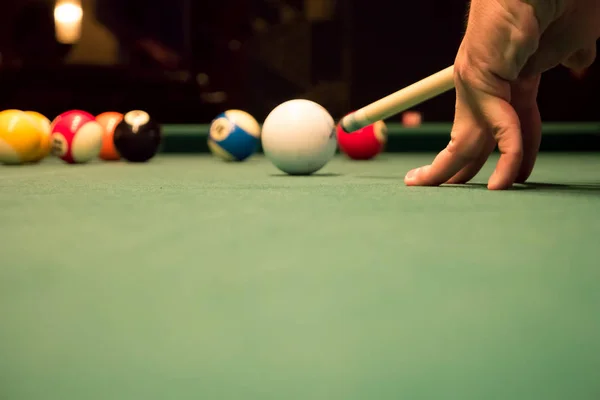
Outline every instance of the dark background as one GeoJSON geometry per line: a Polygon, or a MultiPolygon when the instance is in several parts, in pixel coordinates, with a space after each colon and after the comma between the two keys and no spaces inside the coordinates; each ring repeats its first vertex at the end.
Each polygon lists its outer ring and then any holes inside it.
{"type": "MultiPolygon", "coordinates": [[[[181,0],[108,0],[84,1],[83,34],[80,42],[70,45],[58,43],[54,36],[54,0],[11,0],[3,2],[0,18],[0,97],[0,109],[14,108],[38,110],[51,118],[68,109],[83,109],[96,114],[108,110],[124,111],[142,107],[163,123],[207,123],[218,113],[229,108],[240,108],[249,111],[260,121],[280,102],[297,97],[309,98],[322,104],[337,118],[452,64],[463,33],[467,1],[319,0],[221,0],[203,1],[181,0]],[[178,56],[177,66],[157,61],[137,43],[144,38],[160,43],[178,56]],[[98,53],[110,42],[116,46],[111,57],[102,60],[98,53]]],[[[598,121],[599,72],[597,62],[581,79],[563,67],[545,73],[539,97],[542,116],[547,121],[598,121]]],[[[417,107],[426,121],[451,121],[454,109],[454,93],[450,92],[417,107]]]]}

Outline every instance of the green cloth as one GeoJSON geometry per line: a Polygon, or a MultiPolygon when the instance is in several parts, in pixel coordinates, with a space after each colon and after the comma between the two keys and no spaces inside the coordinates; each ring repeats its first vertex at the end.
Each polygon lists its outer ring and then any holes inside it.
{"type": "MultiPolygon", "coordinates": [[[[417,127],[404,127],[400,124],[386,120],[387,132],[386,153],[409,153],[422,152],[427,153],[436,152],[445,147],[449,141],[452,127],[452,123],[426,122],[417,127]]],[[[545,152],[557,152],[561,153],[570,152],[600,152],[600,122],[552,122],[542,125],[543,137],[540,149],[545,152]]],[[[209,153],[207,142],[210,126],[206,124],[164,124],[163,129],[164,139],[161,150],[165,153],[209,153]]]]}
{"type": "Polygon", "coordinates": [[[597,399],[600,394],[600,154],[541,155],[531,181],[540,183],[503,192],[486,191],[484,183],[495,165],[491,161],[471,186],[409,189],[401,181],[407,170],[431,161],[433,154],[384,155],[372,162],[354,162],[338,157],[313,177],[286,177],[259,155],[244,163],[224,163],[208,156],[160,156],[146,164],[106,163],[72,166],[51,160],[32,166],[1,168],[0,173],[0,400],[301,399],[544,399],[597,399]]]}

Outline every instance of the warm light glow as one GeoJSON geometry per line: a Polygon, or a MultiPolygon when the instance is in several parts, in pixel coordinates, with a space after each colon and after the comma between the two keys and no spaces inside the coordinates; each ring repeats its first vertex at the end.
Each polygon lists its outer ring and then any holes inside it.
{"type": "Polygon", "coordinates": [[[71,3],[64,3],[56,6],[54,12],[54,18],[57,23],[71,23],[78,22],[82,20],[83,12],[81,7],[71,3]]]}
{"type": "Polygon", "coordinates": [[[67,44],[72,44],[78,41],[81,36],[81,27],[83,15],[83,11],[81,5],[74,1],[58,1],[54,10],[54,14],[56,37],[59,42],[67,44]]]}

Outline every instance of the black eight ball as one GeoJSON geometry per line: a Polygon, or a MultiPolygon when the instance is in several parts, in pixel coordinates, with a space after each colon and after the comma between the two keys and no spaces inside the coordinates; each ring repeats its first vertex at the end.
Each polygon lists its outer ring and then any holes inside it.
{"type": "Polygon", "coordinates": [[[135,110],[126,113],[120,123],[115,127],[113,139],[115,148],[124,159],[131,162],[145,162],[154,157],[157,153],[161,144],[162,136],[161,126],[157,122],[150,118],[149,114],[140,110],[135,110]]]}

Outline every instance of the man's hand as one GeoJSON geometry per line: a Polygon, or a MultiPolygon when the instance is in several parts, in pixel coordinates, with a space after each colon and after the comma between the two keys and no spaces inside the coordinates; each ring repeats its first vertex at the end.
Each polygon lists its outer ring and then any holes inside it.
{"type": "Polygon", "coordinates": [[[488,183],[488,189],[505,189],[527,180],[533,169],[541,140],[541,120],[536,100],[542,72],[561,64],[573,69],[587,68],[594,60],[596,41],[600,35],[600,0],[472,0],[466,32],[455,61],[456,108],[450,143],[429,165],[412,170],[405,177],[405,184],[415,186],[438,185],[446,183],[466,183],[479,172],[497,145],[501,156],[488,183]]]}

